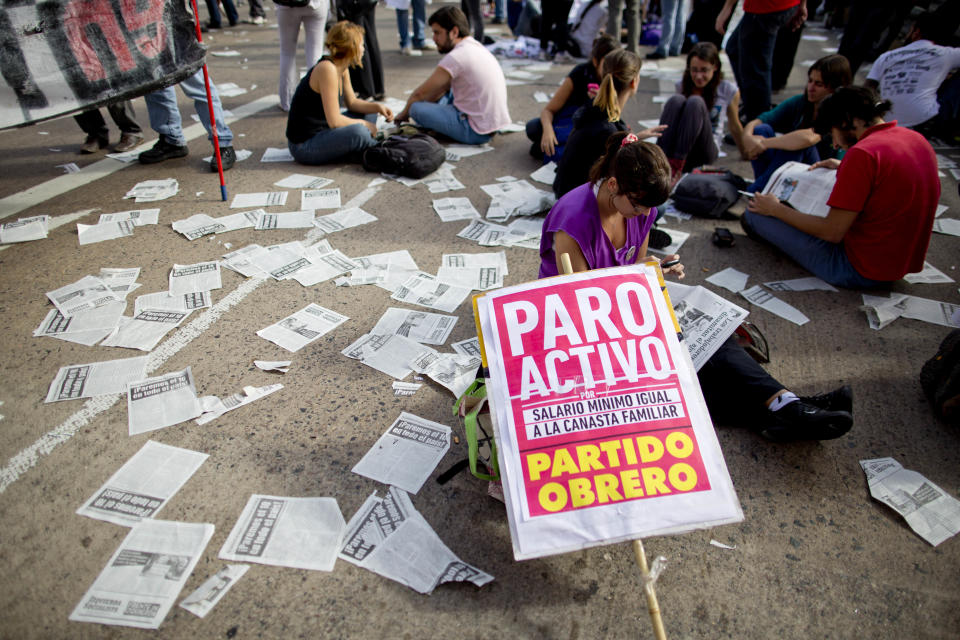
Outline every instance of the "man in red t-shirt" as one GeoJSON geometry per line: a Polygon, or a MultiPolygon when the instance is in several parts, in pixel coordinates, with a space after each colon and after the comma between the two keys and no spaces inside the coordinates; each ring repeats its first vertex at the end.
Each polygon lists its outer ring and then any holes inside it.
{"type": "Polygon", "coordinates": [[[837,180],[828,202],[830,210],[825,218],[802,213],[782,203],[772,194],[758,194],[751,202],[740,221],[748,235],[768,241],[820,278],[835,285],[853,288],[873,287],[902,278],[905,274],[921,271],[931,235],[940,188],[935,152],[922,135],[881,118],[890,108],[890,101],[880,101],[874,90],[863,87],[840,88],[821,103],[814,127],[821,136],[832,135],[834,145],[848,150],[842,161],[826,160],[812,166],[837,169],[837,180]]]}
{"type": "MultiPolygon", "coordinates": [[[[795,31],[805,22],[807,15],[806,0],[744,0],[744,15],[727,42],[726,50],[743,100],[744,122],[749,122],[770,109],[771,103],[772,81],[771,74],[777,33],[788,25],[795,31]]],[[[722,35],[725,31],[725,26],[738,0],[727,0],[715,22],[716,31],[722,35]]]]}

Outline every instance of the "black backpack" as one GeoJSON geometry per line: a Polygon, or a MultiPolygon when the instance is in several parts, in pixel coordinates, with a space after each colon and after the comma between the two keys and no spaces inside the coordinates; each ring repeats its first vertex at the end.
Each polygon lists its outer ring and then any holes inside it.
{"type": "Polygon", "coordinates": [[[695,216],[709,218],[720,218],[740,197],[739,191],[747,187],[746,181],[729,171],[725,170],[719,173],[695,172],[684,176],[677,184],[671,196],[677,209],[695,216]]]}
{"type": "Polygon", "coordinates": [[[411,135],[395,135],[363,151],[362,164],[366,171],[394,174],[417,179],[422,178],[437,170],[444,161],[446,156],[445,149],[433,138],[425,134],[419,133],[411,135]]]}
{"type": "Polygon", "coordinates": [[[960,425],[960,329],[955,329],[948,334],[941,344],[937,353],[923,365],[920,375],[920,383],[937,417],[949,423],[960,425]]]}

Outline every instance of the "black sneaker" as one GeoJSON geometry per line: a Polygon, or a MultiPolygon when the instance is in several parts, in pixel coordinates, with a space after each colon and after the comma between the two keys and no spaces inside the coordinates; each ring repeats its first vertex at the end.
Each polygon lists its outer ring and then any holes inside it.
{"type": "Polygon", "coordinates": [[[800,400],[806,404],[810,404],[828,411],[841,411],[853,414],[853,406],[852,389],[849,385],[845,385],[837,389],[826,393],[810,396],[801,396],[800,400]]]}
{"type": "Polygon", "coordinates": [[[160,135],[159,139],[153,148],[143,152],[138,156],[139,162],[143,164],[152,164],[162,162],[168,159],[184,157],[188,154],[188,147],[184,145],[180,146],[169,143],[164,135],[160,135]]]}
{"type": "Polygon", "coordinates": [[[761,430],[761,435],[769,440],[776,442],[788,442],[806,440],[826,440],[840,437],[849,431],[853,422],[852,415],[847,411],[826,410],[798,399],[788,404],[777,411],[768,411],[766,416],[769,426],[761,430]]]}
{"type": "MultiPolygon", "coordinates": [[[[220,146],[220,156],[223,172],[228,170],[236,163],[236,155],[233,146],[220,146]]],[[[218,171],[216,157],[211,157],[210,165],[210,169],[213,173],[218,171]]]]}
{"type": "Polygon", "coordinates": [[[659,229],[652,228],[649,233],[649,238],[648,247],[654,249],[661,250],[670,245],[672,241],[672,239],[669,234],[659,229]]]}

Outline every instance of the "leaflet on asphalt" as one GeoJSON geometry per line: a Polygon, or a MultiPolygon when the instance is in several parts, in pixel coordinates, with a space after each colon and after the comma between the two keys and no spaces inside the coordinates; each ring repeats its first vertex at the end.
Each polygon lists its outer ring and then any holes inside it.
{"type": "Polygon", "coordinates": [[[424,419],[410,413],[402,412],[389,428],[353,468],[353,472],[383,483],[396,486],[409,493],[416,494],[450,448],[451,431],[450,427],[424,419]]]}
{"type": "Polygon", "coordinates": [[[480,219],[480,214],[473,205],[469,198],[465,197],[452,197],[433,200],[433,209],[444,223],[445,222],[469,219],[480,219]]]}
{"type": "Polygon", "coordinates": [[[285,212],[269,213],[261,209],[256,221],[255,229],[260,230],[285,229],[312,228],[314,220],[314,210],[305,210],[285,212]]]}
{"type": "Polygon", "coordinates": [[[485,291],[502,287],[504,274],[499,266],[478,266],[474,267],[442,266],[438,269],[437,278],[441,281],[473,290],[485,291]]]}
{"type": "Polygon", "coordinates": [[[362,363],[397,379],[403,379],[412,372],[411,362],[426,353],[437,353],[434,349],[408,338],[394,334],[379,334],[369,333],[362,336],[341,352],[344,356],[361,361],[362,363]]]}
{"type": "Polygon", "coordinates": [[[315,304],[311,303],[304,308],[276,323],[258,331],[257,335],[276,344],[289,351],[295,352],[319,338],[349,319],[345,316],[315,304]]]}
{"type": "Polygon", "coordinates": [[[203,308],[209,308],[212,304],[212,297],[210,291],[185,293],[177,296],[171,296],[168,291],[162,291],[149,294],[145,294],[137,297],[134,303],[134,315],[145,309],[158,309],[187,312],[203,308]]]}
{"type": "Polygon", "coordinates": [[[339,250],[318,254],[308,249],[306,256],[311,264],[295,271],[291,277],[304,286],[312,286],[355,269],[358,265],[339,250]]]}
{"type": "Polygon", "coordinates": [[[144,380],[148,356],[137,357],[62,367],[51,383],[45,401],[47,403],[126,392],[128,382],[144,380]]]}
{"type": "Polygon", "coordinates": [[[111,291],[100,278],[88,275],[75,282],[46,293],[48,298],[64,316],[69,317],[80,311],[96,308],[112,301],[121,300],[120,296],[111,291]]]}
{"type": "Polygon", "coordinates": [[[464,355],[480,356],[481,355],[478,338],[474,337],[457,342],[451,343],[451,348],[457,353],[464,355]]]}
{"type": "Polygon", "coordinates": [[[218,260],[187,265],[174,264],[169,275],[169,295],[176,296],[188,293],[206,292],[222,288],[222,284],[220,272],[220,266],[218,260]]]}
{"type": "Polygon", "coordinates": [[[439,353],[430,351],[422,354],[410,362],[411,368],[415,371],[426,375],[452,392],[455,398],[459,398],[476,379],[481,362],[481,357],[451,353],[439,353]]]}
{"type": "Polygon", "coordinates": [[[418,271],[418,267],[407,249],[355,258],[352,260],[361,267],[353,270],[348,278],[339,278],[336,282],[338,286],[355,286],[367,284],[375,284],[392,293],[404,283],[412,275],[418,271]]]}
{"type": "Polygon", "coordinates": [[[349,207],[327,215],[319,216],[313,221],[313,225],[325,233],[331,233],[366,224],[377,221],[376,217],[362,209],[358,207],[349,207]]]}
{"type": "Polygon", "coordinates": [[[283,388],[281,383],[261,387],[245,386],[242,391],[223,399],[216,396],[206,396],[200,399],[202,412],[196,423],[202,425],[218,418],[227,412],[255,401],[283,388]]]}
{"type": "Polygon", "coordinates": [[[214,532],[213,524],[174,522],[150,519],[144,519],[133,527],[68,618],[73,621],[118,625],[150,629],[158,629],[193,570],[214,532]]]}
{"type": "Polygon", "coordinates": [[[229,564],[209,578],[178,605],[202,619],[214,607],[249,569],[250,565],[240,564],[229,564]]]}
{"type": "Polygon", "coordinates": [[[960,502],[947,492],[917,472],[904,468],[894,459],[890,457],[859,461],[866,474],[871,495],[875,499],[888,505],[903,517],[914,531],[930,544],[936,546],[960,532],[960,502]]]}
{"type": "Polygon", "coordinates": [[[128,383],[127,397],[128,413],[128,429],[131,436],[171,426],[198,417],[201,413],[201,406],[196,390],[191,368],[187,367],[183,370],[139,381],[135,383],[128,383]]]}
{"type": "Polygon", "coordinates": [[[129,527],[146,518],[153,518],[184,485],[209,456],[203,453],[175,447],[149,440],[75,512],[80,515],[129,527]]]}
{"type": "Polygon", "coordinates": [[[396,334],[424,344],[441,345],[445,343],[457,321],[457,317],[415,310],[389,307],[370,332],[376,334],[396,334]]]}
{"type": "Polygon", "coordinates": [[[330,209],[339,209],[341,205],[341,197],[339,188],[324,188],[301,191],[301,210],[330,209]]]}
{"type": "Polygon", "coordinates": [[[413,506],[407,493],[395,487],[390,487],[385,497],[380,499],[374,491],[347,524],[339,556],[358,566],[405,585],[422,594],[431,593],[438,585],[448,582],[471,582],[479,588],[493,580],[492,576],[460,560],[440,539],[423,517],[413,506]]]}
{"type": "Polygon", "coordinates": [[[44,336],[57,338],[76,343],[91,346],[113,333],[123,317],[122,315],[127,305],[126,301],[121,300],[109,302],[97,308],[79,311],[70,317],[66,317],[57,309],[50,310],[41,324],[32,334],[37,337],[44,336]]]}
{"type": "Polygon", "coordinates": [[[135,226],[153,225],[158,224],[160,209],[158,208],[148,209],[132,210],[105,214],[101,214],[97,224],[114,223],[124,221],[130,221],[135,226]]]}
{"type": "Polygon", "coordinates": [[[127,294],[128,294],[141,286],[136,283],[140,273],[140,268],[101,268],[99,274],[101,281],[112,291],[122,299],[126,299],[127,294]]]}
{"type": "Polygon", "coordinates": [[[134,225],[132,221],[127,220],[125,221],[106,223],[101,223],[94,225],[77,224],[78,241],[80,245],[86,245],[133,235],[134,231],[134,225]]]}
{"type": "Polygon", "coordinates": [[[804,291],[819,290],[837,292],[838,290],[828,283],[814,276],[786,280],[767,282],[762,283],[772,291],[804,291]]]}
{"type": "Polygon", "coordinates": [[[675,315],[683,333],[685,343],[696,370],[700,369],[726,340],[734,333],[747,316],[747,311],[701,286],[690,286],[668,281],[667,288],[675,315]]]}
{"type": "Polygon", "coordinates": [[[257,244],[252,244],[223,255],[221,265],[246,277],[269,277],[269,273],[264,270],[255,263],[254,259],[259,256],[264,256],[270,253],[269,250],[257,244]]]}
{"type": "Polygon", "coordinates": [[[171,178],[163,179],[148,180],[138,183],[125,194],[124,199],[134,199],[136,203],[147,202],[153,202],[167,199],[178,193],[179,187],[178,180],[171,178]]]}
{"type": "Polygon", "coordinates": [[[332,571],[345,527],[345,522],[335,499],[331,497],[282,497],[253,494],[219,552],[220,559],[312,570],[332,571]]]}
{"type": "Polygon", "coordinates": [[[230,208],[247,208],[256,207],[279,206],[285,206],[289,191],[275,191],[273,192],[241,193],[235,195],[230,205],[230,208]]]}
{"type": "Polygon", "coordinates": [[[5,244],[32,241],[46,238],[48,235],[48,222],[49,216],[36,216],[38,217],[22,218],[12,222],[8,222],[0,224],[0,244],[5,244]]]}
{"type": "Polygon", "coordinates": [[[442,281],[435,276],[419,271],[407,279],[393,294],[391,298],[398,301],[427,307],[450,313],[454,312],[470,294],[470,289],[442,281]]]}
{"type": "Polygon", "coordinates": [[[273,371],[281,373],[287,373],[293,361],[271,361],[255,360],[254,363],[258,368],[264,371],[273,371]]]}
{"type": "Polygon", "coordinates": [[[960,304],[917,297],[905,294],[892,293],[887,297],[862,294],[863,304],[860,308],[866,312],[870,328],[878,330],[885,327],[898,318],[902,317],[954,328],[960,326],[955,318],[960,310],[960,304]]]}
{"type": "Polygon", "coordinates": [[[287,177],[274,183],[274,185],[282,188],[297,189],[320,189],[334,182],[332,179],[312,176],[304,174],[294,173],[287,177]]]}
{"type": "Polygon", "coordinates": [[[810,320],[807,316],[794,307],[774,296],[759,285],[756,285],[750,288],[741,291],[738,293],[750,302],[767,311],[801,326],[805,324],[810,320]]]}
{"type": "Polygon", "coordinates": [[[190,312],[155,309],[144,309],[135,314],[133,318],[121,317],[119,326],[113,333],[102,342],[100,346],[111,346],[138,349],[145,351],[151,351],[169,331],[180,325],[190,312]]]}

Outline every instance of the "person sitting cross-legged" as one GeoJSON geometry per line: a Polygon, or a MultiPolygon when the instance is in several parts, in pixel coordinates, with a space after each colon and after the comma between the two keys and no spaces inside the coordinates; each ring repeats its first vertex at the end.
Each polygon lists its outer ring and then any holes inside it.
{"type": "Polygon", "coordinates": [[[832,135],[834,144],[846,150],[843,160],[825,160],[812,165],[837,170],[836,182],[827,203],[830,207],[827,217],[809,215],[783,204],[773,194],[758,194],[750,201],[740,223],[749,236],[769,242],[818,277],[837,286],[852,288],[876,287],[902,278],[906,274],[922,270],[941,190],[935,153],[927,140],[919,133],[897,125],[897,121],[885,122],[882,117],[890,109],[890,101],[881,101],[873,89],[853,86],[839,89],[821,103],[813,128],[822,136],[832,135]]]}
{"type": "Polygon", "coordinates": [[[404,108],[395,118],[398,123],[414,118],[421,127],[435,131],[463,144],[481,144],[487,142],[495,132],[512,122],[508,110],[505,78],[498,61],[485,47],[471,37],[467,18],[458,7],[444,6],[432,14],[428,20],[438,52],[445,55],[428,79],[413,91],[404,108]]]}

